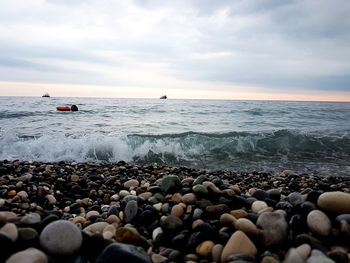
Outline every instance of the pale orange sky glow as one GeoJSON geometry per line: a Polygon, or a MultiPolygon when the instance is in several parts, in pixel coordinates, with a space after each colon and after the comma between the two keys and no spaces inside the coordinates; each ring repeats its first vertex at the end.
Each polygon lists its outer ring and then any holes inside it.
{"type": "MultiPolygon", "coordinates": [[[[113,98],[158,98],[162,95],[166,94],[171,99],[217,99],[240,100],[279,100],[302,101],[329,101],[350,102],[350,92],[315,91],[281,92],[271,91],[267,89],[264,90],[260,88],[236,86],[225,84],[213,84],[213,89],[201,89],[198,83],[192,83],[192,88],[151,88],[147,87],[117,86],[87,85],[61,84],[33,83],[17,82],[0,82],[0,96],[40,96],[47,92],[53,97],[90,97],[113,98]],[[230,87],[230,91],[226,90],[230,87]]],[[[203,83],[204,88],[211,84],[203,83]]],[[[191,82],[187,84],[191,87],[191,82]]]]}

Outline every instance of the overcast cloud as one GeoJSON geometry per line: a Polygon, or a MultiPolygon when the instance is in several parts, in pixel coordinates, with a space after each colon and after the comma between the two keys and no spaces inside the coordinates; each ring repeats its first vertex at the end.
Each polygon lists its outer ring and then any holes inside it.
{"type": "Polygon", "coordinates": [[[243,0],[239,1],[185,0],[168,1],[162,0],[24,0],[0,0],[0,81],[12,81],[79,84],[160,87],[165,85],[174,88],[198,88],[215,89],[217,83],[225,83],[225,89],[230,89],[230,85],[245,87],[251,86],[272,90],[309,90],[350,91],[350,0],[291,1],[283,0],[243,0]]]}

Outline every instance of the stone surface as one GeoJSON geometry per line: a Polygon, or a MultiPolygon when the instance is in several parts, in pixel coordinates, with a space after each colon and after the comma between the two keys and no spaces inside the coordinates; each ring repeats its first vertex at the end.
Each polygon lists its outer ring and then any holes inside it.
{"type": "Polygon", "coordinates": [[[135,217],[137,215],[138,209],[138,205],[136,201],[134,200],[130,200],[126,205],[126,206],[124,210],[125,220],[127,223],[132,221],[135,217]]]}
{"type": "Polygon", "coordinates": [[[213,241],[209,240],[206,240],[198,245],[196,249],[196,253],[200,255],[200,256],[207,257],[210,255],[211,255],[212,250],[214,246],[215,245],[213,241]]]}
{"type": "Polygon", "coordinates": [[[260,231],[253,222],[248,219],[244,218],[239,218],[241,219],[236,220],[234,224],[236,230],[240,230],[244,232],[245,234],[250,235],[257,235],[261,232],[260,231]]]}
{"type": "Polygon", "coordinates": [[[330,234],[332,226],[331,222],[329,218],[326,214],[319,210],[313,210],[308,214],[307,219],[307,224],[309,228],[312,233],[318,236],[327,236],[330,234]]]}
{"type": "Polygon", "coordinates": [[[30,213],[21,218],[21,222],[22,224],[26,224],[30,225],[37,224],[41,222],[41,218],[40,214],[36,213],[30,213]]]}
{"type": "Polygon", "coordinates": [[[48,261],[48,259],[46,255],[41,251],[37,249],[33,248],[30,248],[16,253],[11,256],[11,257],[7,259],[6,263],[47,263],[48,261]]]}
{"type": "Polygon", "coordinates": [[[226,262],[228,258],[232,255],[244,253],[249,255],[256,256],[257,252],[257,250],[254,244],[248,237],[244,232],[238,230],[233,233],[228,241],[224,247],[221,256],[221,260],[222,262],[226,262]]]}
{"type": "Polygon", "coordinates": [[[66,255],[71,255],[77,252],[81,246],[82,242],[82,235],[81,231],[77,226],[72,223],[68,221],[62,220],[58,220],[51,223],[44,228],[40,235],[40,245],[48,252],[52,254],[65,256],[66,255]]]}
{"type": "Polygon", "coordinates": [[[14,243],[17,240],[18,236],[18,231],[16,225],[12,223],[7,223],[2,227],[0,229],[0,234],[4,235],[11,239],[14,243]]]}
{"type": "Polygon", "coordinates": [[[318,199],[317,204],[321,209],[328,212],[341,213],[350,213],[350,194],[348,193],[341,192],[337,191],[333,192],[327,192],[320,195],[318,199]]]}
{"type": "Polygon", "coordinates": [[[129,179],[131,180],[126,181],[123,186],[125,186],[123,187],[129,190],[131,187],[134,188],[138,187],[140,183],[138,182],[140,181],[133,179],[129,179]]]}
{"type": "Polygon", "coordinates": [[[176,191],[179,187],[181,183],[181,182],[178,176],[174,175],[169,175],[167,176],[166,176],[162,179],[160,187],[162,191],[163,192],[169,194],[167,193],[172,193],[176,191]]]}
{"type": "Polygon", "coordinates": [[[282,213],[276,212],[266,212],[259,215],[256,225],[262,229],[263,241],[264,245],[268,246],[277,244],[281,242],[287,238],[288,234],[288,224],[285,218],[282,213]]]}
{"type": "Polygon", "coordinates": [[[108,245],[99,256],[96,261],[96,263],[116,263],[123,262],[144,263],[151,263],[151,261],[149,257],[145,251],[141,248],[136,246],[119,243],[114,243],[109,245],[108,245]]]}

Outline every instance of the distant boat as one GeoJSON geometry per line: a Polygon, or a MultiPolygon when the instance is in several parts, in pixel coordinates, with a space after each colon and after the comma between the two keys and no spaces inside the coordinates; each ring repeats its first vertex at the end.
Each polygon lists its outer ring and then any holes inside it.
{"type": "Polygon", "coordinates": [[[159,98],[161,99],[167,99],[167,97],[168,96],[164,95],[159,98]]]}
{"type": "Polygon", "coordinates": [[[49,93],[46,93],[41,96],[43,97],[50,97],[49,93]]]}

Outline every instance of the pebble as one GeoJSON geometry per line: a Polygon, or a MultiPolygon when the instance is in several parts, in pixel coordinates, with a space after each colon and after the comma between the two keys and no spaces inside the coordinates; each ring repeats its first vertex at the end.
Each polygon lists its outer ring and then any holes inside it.
{"type": "Polygon", "coordinates": [[[48,252],[55,255],[63,255],[61,256],[71,255],[77,252],[81,246],[82,242],[82,234],[80,230],[77,226],[70,222],[65,220],[58,220],[51,223],[44,228],[40,235],[40,245],[48,252]]]}
{"type": "Polygon", "coordinates": [[[259,235],[260,233],[260,231],[253,222],[248,219],[244,218],[239,218],[239,219],[235,221],[234,225],[236,230],[240,230],[242,231],[249,236],[259,235]]]}
{"type": "Polygon", "coordinates": [[[11,257],[7,259],[6,263],[47,263],[48,261],[48,259],[46,255],[41,251],[35,248],[30,248],[16,253],[11,256],[11,257]]]}
{"type": "Polygon", "coordinates": [[[171,215],[169,215],[162,219],[161,220],[161,226],[163,231],[166,232],[175,232],[179,230],[181,228],[183,224],[182,220],[175,216],[171,215]]]}
{"type": "Polygon", "coordinates": [[[7,223],[2,227],[0,229],[0,234],[4,235],[11,239],[14,243],[17,240],[18,236],[18,231],[16,225],[12,223],[7,223]]]}
{"type": "Polygon", "coordinates": [[[161,183],[160,187],[162,191],[163,192],[167,194],[172,193],[174,193],[180,186],[181,182],[178,176],[174,175],[169,175],[162,178],[161,183]]]}
{"type": "Polygon", "coordinates": [[[84,232],[89,235],[98,234],[102,234],[105,227],[107,227],[109,224],[106,222],[97,222],[90,225],[89,225],[83,229],[84,232]]]}
{"type": "Polygon", "coordinates": [[[184,202],[186,204],[194,204],[197,200],[197,198],[195,194],[192,193],[188,193],[182,196],[182,202],[184,202]]]}
{"type": "Polygon", "coordinates": [[[262,232],[264,245],[269,246],[277,244],[283,241],[287,238],[288,234],[288,224],[283,214],[275,211],[276,212],[266,212],[259,215],[256,225],[262,229],[262,232]]]}
{"type": "Polygon", "coordinates": [[[126,205],[125,210],[124,208],[125,221],[128,223],[132,221],[135,217],[137,215],[138,209],[138,205],[136,201],[134,200],[130,200],[126,205]]]}
{"type": "Polygon", "coordinates": [[[209,240],[206,240],[198,245],[196,249],[196,253],[200,255],[200,256],[207,257],[210,255],[211,255],[212,250],[214,246],[215,245],[213,241],[209,240]]]}
{"type": "Polygon", "coordinates": [[[123,243],[132,244],[137,244],[141,238],[140,234],[139,233],[136,228],[130,227],[119,227],[116,231],[115,238],[116,236],[116,241],[123,243]]]}
{"type": "Polygon", "coordinates": [[[268,207],[269,206],[265,203],[267,202],[261,201],[257,200],[259,201],[254,201],[251,206],[251,210],[255,213],[257,213],[262,210],[268,207]]]}
{"type": "Polygon", "coordinates": [[[341,214],[342,213],[350,213],[350,193],[346,193],[337,191],[333,192],[327,192],[320,195],[317,202],[318,207],[323,210],[329,212],[341,214]]]}
{"type": "Polygon", "coordinates": [[[309,228],[312,233],[318,236],[327,236],[329,235],[331,231],[332,225],[330,220],[326,214],[319,210],[313,210],[308,214],[307,219],[307,224],[309,228]]]}
{"type": "Polygon", "coordinates": [[[140,183],[138,182],[140,181],[133,179],[129,179],[131,180],[126,181],[123,186],[124,186],[124,188],[129,190],[130,188],[134,188],[138,187],[140,183]]]}
{"type": "Polygon", "coordinates": [[[182,205],[178,204],[176,205],[174,205],[171,210],[171,215],[175,216],[180,217],[184,214],[184,209],[182,205]]]}
{"type": "Polygon", "coordinates": [[[41,222],[41,218],[40,214],[36,213],[30,213],[21,218],[20,222],[23,224],[32,225],[37,224],[41,222]]]}
{"type": "Polygon", "coordinates": [[[232,255],[244,253],[249,255],[256,256],[257,254],[257,250],[254,244],[248,237],[245,233],[239,230],[233,233],[228,241],[224,247],[221,256],[221,262],[226,262],[228,258],[232,255]]]}
{"type": "Polygon", "coordinates": [[[113,243],[109,245],[108,245],[98,257],[96,260],[96,263],[110,263],[123,262],[146,263],[151,263],[151,261],[149,257],[145,251],[140,247],[119,243],[113,243]]]}

